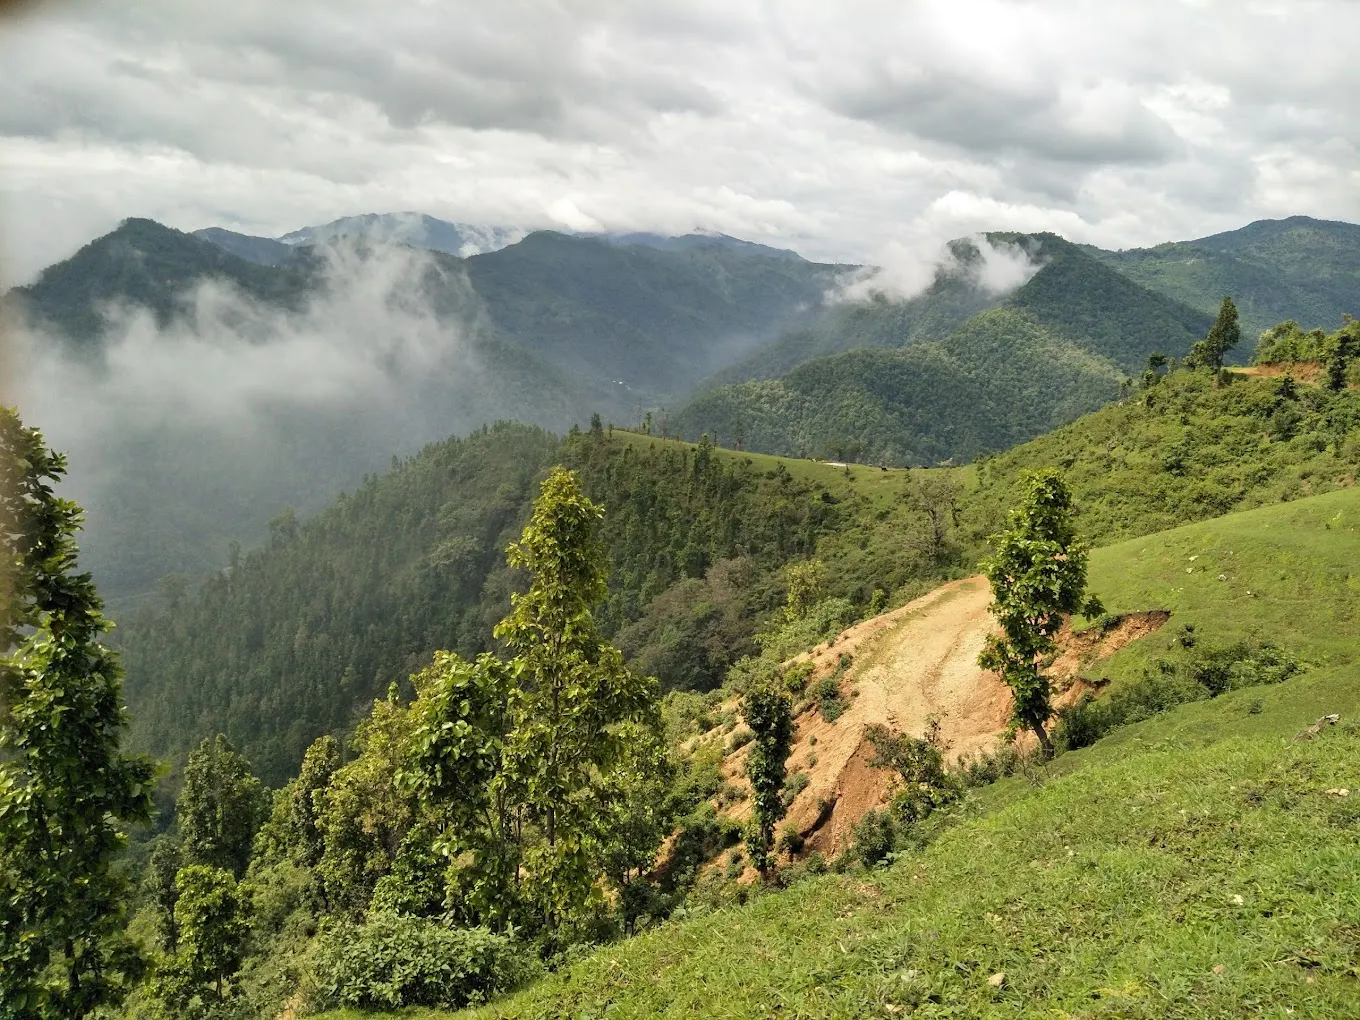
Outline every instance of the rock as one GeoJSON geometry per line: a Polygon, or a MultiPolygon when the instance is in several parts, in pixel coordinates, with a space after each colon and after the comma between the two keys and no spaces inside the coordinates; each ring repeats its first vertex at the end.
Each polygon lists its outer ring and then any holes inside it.
{"type": "Polygon", "coordinates": [[[999,972],[992,975],[988,978],[988,985],[994,988],[1000,988],[1006,983],[1007,977],[1006,972],[999,972]]]}
{"type": "Polygon", "coordinates": [[[1350,796],[1350,790],[1346,788],[1332,788],[1325,791],[1328,795],[1344,798],[1350,796]]]}
{"type": "Polygon", "coordinates": [[[1221,975],[1225,973],[1227,968],[1222,964],[1218,964],[1213,967],[1213,973],[1217,975],[1221,975]]]}

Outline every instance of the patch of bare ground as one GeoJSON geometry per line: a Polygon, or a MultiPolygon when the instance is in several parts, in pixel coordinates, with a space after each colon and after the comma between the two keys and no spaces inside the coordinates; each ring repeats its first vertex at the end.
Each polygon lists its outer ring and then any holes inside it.
{"type": "MultiPolygon", "coordinates": [[[[976,660],[992,627],[989,586],[982,576],[948,583],[898,609],[859,623],[790,662],[810,661],[815,668],[807,689],[826,676],[836,676],[847,708],[835,722],[827,722],[809,700],[798,715],[789,772],[805,772],[809,783],[793,800],[784,824],[796,828],[805,839],[805,851],[834,855],[849,846],[852,828],[868,811],[886,804],[893,793],[894,775],[871,766],[872,750],[864,734],[871,724],[919,737],[934,723],[951,759],[994,749],[1007,727],[1011,702],[1010,692],[996,675],[980,670],[976,660]]],[[[1084,679],[1082,675],[1126,645],[1160,628],[1170,615],[1162,610],[1122,615],[1106,625],[1076,632],[1065,626],[1059,637],[1060,653],[1051,670],[1059,688],[1057,706],[1070,704],[1087,691],[1098,692],[1104,682],[1084,679]]],[[[748,793],[745,771],[749,745],[726,757],[723,768],[730,783],[748,793]]],[[[751,809],[748,796],[724,809],[731,818],[745,821],[751,809]]]]}

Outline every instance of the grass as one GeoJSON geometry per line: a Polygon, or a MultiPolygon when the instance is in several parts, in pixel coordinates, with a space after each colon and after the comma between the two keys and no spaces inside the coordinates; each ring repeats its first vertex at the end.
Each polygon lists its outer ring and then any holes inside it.
{"type": "Polygon", "coordinates": [[[1186,623],[1193,624],[1198,641],[1223,645],[1240,640],[1269,640],[1310,665],[1324,666],[1355,662],[1360,656],[1360,489],[1350,488],[1296,501],[1247,511],[1095,550],[1090,560],[1089,583],[1111,612],[1166,608],[1174,615],[1161,633],[1127,647],[1102,666],[1102,672],[1116,680],[1137,674],[1151,658],[1168,656],[1173,635],[1186,623]]]}
{"type": "MultiPolygon", "coordinates": [[[[900,492],[907,470],[899,468],[883,469],[872,465],[850,464],[848,476],[846,467],[837,467],[828,462],[719,448],[714,449],[715,455],[749,463],[756,471],[773,471],[781,464],[796,478],[821,483],[825,489],[838,496],[845,496],[852,492],[864,496],[876,506],[889,506],[900,492]]],[[[667,439],[624,430],[614,426],[613,436],[640,447],[646,445],[693,449],[697,444],[674,439],[667,439]]],[[[923,469],[933,473],[952,469],[923,469]]]]}
{"type": "Polygon", "coordinates": [[[1111,610],[1169,608],[1174,614],[1168,628],[1122,651],[1110,665],[1117,682],[1166,650],[1173,629],[1192,618],[1201,641],[1269,638],[1317,667],[1277,686],[1237,691],[1122,728],[1091,747],[1061,756],[1035,779],[1017,776],[968,795],[932,845],[886,869],[805,879],[790,889],[700,917],[671,921],[637,938],[604,948],[517,994],[466,1014],[476,1020],[573,1017],[1222,1017],[1353,1016],[1360,993],[1360,842],[1360,581],[1352,581],[1350,564],[1360,563],[1360,492],[1346,490],[1181,528],[1099,550],[1092,556],[1091,581],[1111,610]],[[1313,740],[1292,739],[1321,715],[1336,712],[1342,721],[1313,740]]]}

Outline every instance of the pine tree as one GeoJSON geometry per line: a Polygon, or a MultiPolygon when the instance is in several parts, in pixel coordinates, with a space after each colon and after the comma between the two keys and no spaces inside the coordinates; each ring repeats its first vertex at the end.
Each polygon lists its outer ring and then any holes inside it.
{"type": "Polygon", "coordinates": [[[1075,534],[1071,493],[1056,468],[1028,474],[1022,504],[1010,513],[1010,528],[991,538],[995,554],[982,565],[994,591],[991,611],[1000,625],[1001,634],[989,636],[978,661],[981,668],[998,672],[1013,694],[1012,721],[1034,732],[1046,754],[1053,748],[1045,726],[1052,713],[1049,681],[1044,672],[1057,648],[1055,638],[1067,614],[1097,615],[1104,611],[1097,597],[1086,595],[1087,547],[1075,534]]]}
{"type": "Polygon", "coordinates": [[[7,653],[0,661],[0,1016],[13,1020],[78,1017],[120,998],[138,967],[138,957],[121,934],[126,889],[111,865],[124,837],[115,823],[139,823],[149,818],[154,770],[149,760],[120,753],[120,733],[124,724],[118,659],[98,641],[108,627],[91,575],[78,573],[75,534],[83,518],[79,506],[55,496],[51,486],[65,474],[66,458],[48,449],[40,432],[24,426],[13,408],[0,408],[0,537],[4,547],[0,571],[0,644],[7,653]]]}

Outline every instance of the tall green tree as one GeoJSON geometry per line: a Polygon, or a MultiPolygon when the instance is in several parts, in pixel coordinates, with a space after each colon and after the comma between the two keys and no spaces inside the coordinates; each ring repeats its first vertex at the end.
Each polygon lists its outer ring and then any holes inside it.
{"type": "Polygon", "coordinates": [[[774,829],[787,810],[781,795],[786,776],[786,764],[791,745],[793,729],[790,695],[771,681],[767,680],[755,683],[743,698],[743,717],[754,735],[753,746],[748,759],[747,773],[753,788],[753,816],[747,834],[747,846],[752,862],[763,876],[768,874],[771,864],[770,852],[774,842],[774,829]]]}
{"type": "Polygon", "coordinates": [[[508,563],[531,573],[529,590],[513,597],[511,611],[494,632],[515,654],[510,664],[515,683],[509,702],[510,725],[505,747],[507,777],[533,820],[540,826],[543,838],[524,851],[529,893],[549,930],[574,917],[596,896],[608,837],[603,824],[614,796],[608,777],[628,749],[626,724],[658,725],[658,684],[624,667],[621,653],[599,635],[591,609],[604,598],[610,561],[600,531],[604,511],[585,496],[571,471],[558,467],[545,480],[521,539],[507,549],[508,563]]]}
{"type": "Polygon", "coordinates": [[[1052,713],[1050,681],[1044,672],[1057,650],[1055,638],[1067,615],[1081,612],[1090,617],[1104,611],[1098,599],[1086,592],[1088,546],[1075,533],[1072,495],[1058,470],[1049,468],[1027,475],[1021,505],[1009,513],[1009,528],[991,538],[994,554],[982,564],[993,591],[991,611],[1002,632],[989,636],[979,659],[981,668],[998,672],[1013,694],[1012,722],[1032,730],[1046,753],[1053,751],[1046,727],[1052,713]]]}
{"type": "Polygon", "coordinates": [[[1221,370],[1226,354],[1237,346],[1241,338],[1238,311],[1231,297],[1225,295],[1215,321],[1205,338],[1194,344],[1186,360],[1190,365],[1207,367],[1216,372],[1221,370]]]}
{"type": "Polygon", "coordinates": [[[111,865],[124,837],[118,826],[148,820],[154,771],[151,762],[119,751],[123,723],[118,658],[99,641],[108,628],[91,575],[78,573],[75,537],[83,516],[75,503],[55,496],[52,486],[66,473],[66,459],[48,448],[40,432],[23,425],[16,410],[0,407],[0,649],[0,851],[0,1017],[11,1020],[78,1017],[120,998],[137,969],[138,958],[121,934],[126,889],[111,865]]]}
{"type": "Polygon", "coordinates": [[[238,878],[244,874],[250,858],[254,837],[267,816],[269,805],[268,793],[259,779],[254,775],[249,761],[235,751],[222,734],[204,740],[189,757],[184,774],[184,783],[177,805],[176,813],[185,862],[226,869],[238,878]]]}
{"type": "Polygon", "coordinates": [[[1339,392],[1346,388],[1349,366],[1355,350],[1357,329],[1349,319],[1334,337],[1334,341],[1326,360],[1327,384],[1329,389],[1334,392],[1339,392]]]}
{"type": "Polygon", "coordinates": [[[179,891],[174,913],[179,939],[177,951],[166,963],[152,985],[153,997],[159,1000],[165,1014],[177,1017],[198,1015],[205,1000],[221,1003],[224,999],[224,982],[240,967],[249,935],[249,924],[244,912],[244,902],[234,878],[228,870],[204,865],[191,865],[181,869],[176,876],[176,885],[179,891]]]}

